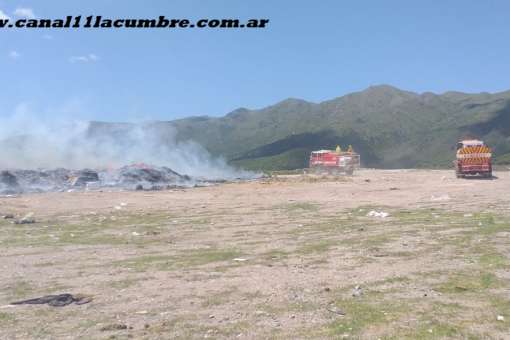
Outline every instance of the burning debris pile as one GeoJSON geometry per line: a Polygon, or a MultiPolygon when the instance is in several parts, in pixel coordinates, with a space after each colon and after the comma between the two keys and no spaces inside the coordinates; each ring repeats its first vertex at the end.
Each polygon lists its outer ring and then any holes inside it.
{"type": "Polygon", "coordinates": [[[71,170],[62,168],[47,170],[6,170],[0,171],[0,195],[13,194],[58,191],[81,190],[90,190],[106,188],[114,188],[126,190],[158,190],[177,187],[190,187],[200,185],[207,185],[215,182],[180,174],[167,167],[150,166],[145,164],[134,164],[117,169],[107,169],[95,170],[91,169],[71,170]]]}
{"type": "Polygon", "coordinates": [[[54,191],[115,189],[120,190],[157,190],[175,187],[188,187],[241,179],[252,179],[260,175],[232,167],[221,157],[214,157],[201,145],[189,139],[177,139],[177,132],[170,122],[122,123],[112,123],[68,121],[44,122],[32,114],[24,114],[19,117],[15,116],[11,119],[0,119],[0,195],[54,191]]]}

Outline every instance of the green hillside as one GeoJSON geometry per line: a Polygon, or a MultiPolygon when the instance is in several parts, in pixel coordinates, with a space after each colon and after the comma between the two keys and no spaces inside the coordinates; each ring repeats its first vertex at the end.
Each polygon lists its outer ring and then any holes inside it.
{"type": "MultiPolygon", "coordinates": [[[[254,169],[290,169],[305,166],[310,150],[325,148],[334,148],[338,143],[344,147],[350,144],[359,152],[364,166],[388,168],[425,167],[447,167],[451,165],[456,141],[463,136],[470,135],[484,139],[494,150],[497,163],[507,163],[510,150],[510,91],[492,94],[487,93],[471,94],[448,92],[440,95],[431,93],[419,94],[402,90],[386,85],[380,85],[320,103],[312,103],[297,99],[289,99],[259,110],[238,109],[223,117],[194,117],[168,122],[155,122],[152,127],[165,131],[181,140],[193,140],[201,144],[214,155],[222,155],[234,164],[254,169]]],[[[90,129],[104,132],[106,122],[90,129]]],[[[123,125],[115,125],[116,134],[123,125]]]]}

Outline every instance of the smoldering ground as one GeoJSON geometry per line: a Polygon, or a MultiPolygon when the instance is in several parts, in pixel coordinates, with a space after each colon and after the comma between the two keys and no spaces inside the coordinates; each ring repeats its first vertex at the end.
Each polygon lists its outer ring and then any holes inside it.
{"type": "MultiPolygon", "coordinates": [[[[149,183],[159,186],[164,185],[192,185],[199,181],[212,181],[254,178],[256,174],[231,167],[224,159],[212,157],[206,149],[192,140],[178,140],[173,125],[164,122],[128,123],[111,123],[72,121],[60,121],[49,124],[35,118],[5,120],[0,127],[0,170],[7,170],[15,176],[31,177],[17,182],[10,176],[4,173],[0,179],[4,181],[4,186],[37,187],[41,190],[55,190],[70,181],[82,178],[78,183],[99,182],[98,186],[128,183],[132,186],[137,184],[137,177],[141,185],[149,183]],[[93,169],[98,172],[97,180],[87,175],[81,169],[93,169]],[[47,183],[49,178],[58,178],[59,184],[53,182],[47,183]],[[38,180],[42,176],[46,181],[38,180]],[[61,169],[56,172],[50,169],[61,169]]],[[[19,190],[26,191],[27,187],[19,190]]]]}

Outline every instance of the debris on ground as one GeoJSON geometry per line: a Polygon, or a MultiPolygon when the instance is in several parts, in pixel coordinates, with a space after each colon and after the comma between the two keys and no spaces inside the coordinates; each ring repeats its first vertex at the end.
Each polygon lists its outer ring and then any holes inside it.
{"type": "Polygon", "coordinates": [[[244,258],[243,258],[234,258],[233,261],[239,262],[243,262],[248,260],[244,258]]]}
{"type": "Polygon", "coordinates": [[[505,321],[505,320],[504,316],[500,315],[498,315],[497,318],[498,321],[505,321]]]}
{"type": "Polygon", "coordinates": [[[203,186],[225,182],[225,180],[196,178],[181,174],[167,167],[138,163],[115,169],[87,169],[75,170],[59,168],[55,169],[21,170],[6,170],[0,171],[0,195],[9,195],[27,193],[54,192],[73,192],[83,190],[100,190],[105,187],[126,190],[159,190],[199,186],[203,186]]]}
{"type": "Polygon", "coordinates": [[[14,214],[6,214],[1,217],[4,219],[13,219],[15,217],[14,214]]]}
{"type": "Polygon", "coordinates": [[[74,187],[79,187],[86,186],[91,183],[95,183],[100,181],[99,177],[98,172],[95,171],[90,169],[85,169],[77,172],[75,176],[71,178],[71,185],[74,187]]]}
{"type": "Polygon", "coordinates": [[[345,312],[339,308],[333,305],[331,305],[326,308],[327,310],[328,311],[338,315],[344,316],[345,314],[345,312]]]}
{"type": "Polygon", "coordinates": [[[22,191],[19,184],[17,179],[16,176],[9,171],[0,171],[0,193],[7,195],[18,194],[22,191]]]}
{"type": "Polygon", "coordinates": [[[379,212],[374,210],[372,210],[366,215],[369,217],[376,217],[385,218],[389,216],[390,214],[386,212],[380,211],[379,212]]]}
{"type": "Polygon", "coordinates": [[[35,214],[31,213],[29,213],[22,218],[13,222],[16,224],[32,224],[36,222],[35,218],[32,216],[35,214]]]}
{"type": "Polygon", "coordinates": [[[117,324],[112,324],[106,325],[100,328],[100,331],[108,331],[123,330],[128,329],[128,326],[126,324],[116,323],[117,324]]]}
{"type": "Polygon", "coordinates": [[[78,294],[74,295],[66,293],[62,294],[56,295],[49,295],[38,298],[31,299],[14,302],[10,303],[11,305],[34,304],[46,304],[50,306],[59,307],[66,306],[73,303],[80,305],[85,304],[91,302],[93,298],[88,295],[78,294]]]}
{"type": "Polygon", "coordinates": [[[432,195],[430,199],[432,201],[446,201],[451,199],[449,195],[447,194],[444,194],[440,195],[432,195]]]}
{"type": "Polygon", "coordinates": [[[363,291],[361,287],[361,286],[358,285],[354,287],[352,294],[353,297],[361,297],[359,296],[363,295],[363,291]]]}

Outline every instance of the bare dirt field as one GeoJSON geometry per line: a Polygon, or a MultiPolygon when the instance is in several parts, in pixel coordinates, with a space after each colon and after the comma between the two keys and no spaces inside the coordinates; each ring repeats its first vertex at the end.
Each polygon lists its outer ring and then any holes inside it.
{"type": "Polygon", "coordinates": [[[338,339],[510,339],[510,172],[497,172],[494,180],[456,179],[452,171],[403,170],[399,171],[361,170],[352,177],[316,177],[296,175],[192,189],[151,192],[85,192],[38,194],[0,198],[0,215],[13,214],[18,218],[32,212],[37,223],[17,225],[8,219],[0,219],[0,339],[190,339],[197,338],[224,339],[338,339]],[[56,307],[45,305],[9,305],[10,302],[59,293],[93,295],[93,301],[87,304],[56,307]],[[386,217],[376,216],[381,212],[390,214],[386,217]]]}

